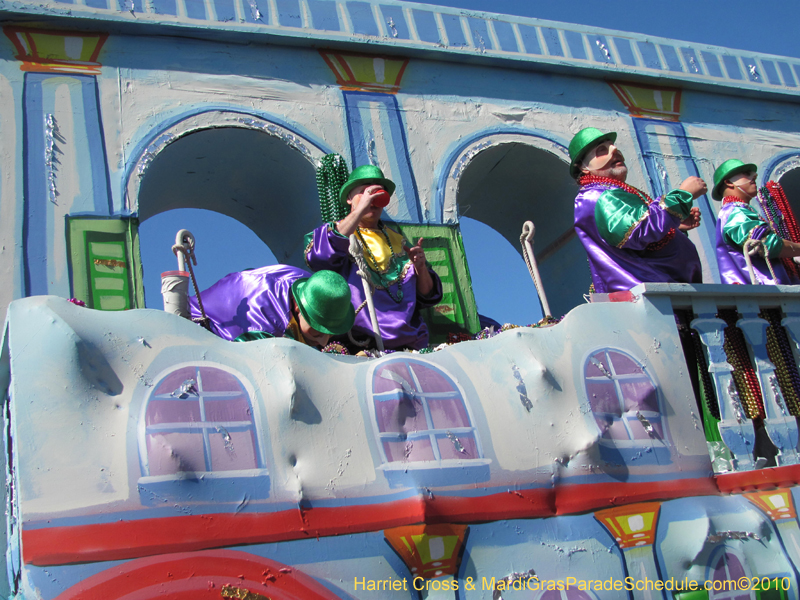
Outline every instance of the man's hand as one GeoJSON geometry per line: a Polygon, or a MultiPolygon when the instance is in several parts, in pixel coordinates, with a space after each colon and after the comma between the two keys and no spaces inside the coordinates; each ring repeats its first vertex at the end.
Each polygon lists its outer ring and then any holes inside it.
{"type": "Polygon", "coordinates": [[[342,235],[346,237],[355,232],[360,225],[372,228],[377,227],[378,221],[383,208],[373,207],[373,201],[380,193],[384,192],[384,188],[376,184],[368,186],[360,193],[353,196],[352,201],[348,200],[351,206],[350,213],[343,219],[337,223],[337,231],[342,235]]]}
{"type": "Polygon", "coordinates": [[[420,296],[428,296],[433,288],[433,281],[428,270],[424,251],[422,248],[423,238],[419,238],[417,245],[410,247],[403,243],[403,248],[406,252],[414,267],[417,278],[417,291],[420,296]]]}
{"type": "Polygon", "coordinates": [[[701,213],[699,207],[693,207],[690,211],[690,215],[685,219],[681,223],[679,227],[680,231],[688,231],[695,228],[699,226],[701,221],[701,213]]]}
{"type": "Polygon", "coordinates": [[[695,199],[707,193],[708,189],[706,184],[700,177],[692,176],[684,180],[681,184],[678,189],[684,190],[689,192],[692,194],[692,198],[695,199]]]}

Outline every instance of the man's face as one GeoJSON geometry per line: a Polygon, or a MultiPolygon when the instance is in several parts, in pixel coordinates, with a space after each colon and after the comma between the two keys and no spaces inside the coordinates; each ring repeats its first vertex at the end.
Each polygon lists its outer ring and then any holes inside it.
{"type": "Polygon", "coordinates": [[[583,173],[625,181],[628,172],[623,155],[611,141],[606,141],[594,147],[584,158],[580,169],[583,173]]]}
{"type": "Polygon", "coordinates": [[[729,180],[735,187],[742,191],[751,198],[755,197],[758,192],[756,181],[757,177],[757,173],[753,171],[742,173],[733,176],[729,180]]]}
{"type": "Polygon", "coordinates": [[[362,215],[361,222],[367,224],[372,227],[377,223],[381,216],[383,208],[374,204],[374,196],[386,189],[381,185],[372,183],[364,185],[358,186],[352,190],[348,196],[347,201],[351,208],[351,211],[362,202],[370,202],[370,207],[362,215]]]}
{"type": "Polygon", "coordinates": [[[299,327],[304,338],[309,345],[323,347],[328,343],[331,336],[314,329],[305,319],[300,311],[298,310],[296,315],[299,327]]]}

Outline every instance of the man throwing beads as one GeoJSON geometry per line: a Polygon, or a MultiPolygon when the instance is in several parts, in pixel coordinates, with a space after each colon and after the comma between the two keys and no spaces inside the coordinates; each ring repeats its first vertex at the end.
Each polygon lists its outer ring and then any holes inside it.
{"type": "Polygon", "coordinates": [[[625,183],[628,171],[623,156],[614,144],[617,133],[604,133],[590,126],[575,134],[569,146],[570,173],[581,187],[575,201],[575,229],[588,254],[594,291],[603,293],[628,290],[642,282],[667,282],[702,283],[701,265],[697,251],[685,232],[700,225],[700,210],[693,206],[693,200],[707,192],[706,184],[698,177],[688,177],[677,189],[654,201],[645,193],[625,183]]]}
{"type": "MultiPolygon", "coordinates": [[[[339,274],[329,271],[311,274],[301,269],[286,265],[274,265],[227,275],[200,295],[211,331],[225,339],[235,341],[248,341],[273,337],[288,337],[310,346],[321,347],[326,345],[331,335],[339,335],[347,332],[354,322],[354,309],[350,300],[350,291],[346,281],[339,274]]],[[[202,316],[197,297],[190,297],[189,305],[192,318],[196,319],[202,316]]]]}
{"type": "Polygon", "coordinates": [[[758,194],[756,165],[736,159],[728,159],[715,170],[712,198],[722,202],[716,229],[716,251],[719,270],[723,283],[734,284],[750,284],[752,280],[742,251],[747,240],[756,240],[762,243],[751,253],[751,261],[757,281],[763,285],[788,285],[798,283],[790,277],[779,259],[800,256],[800,244],[780,238],[749,204],[758,194]],[[772,273],[764,258],[765,254],[770,260],[772,273]]]}
{"type": "MultiPolygon", "coordinates": [[[[395,184],[384,176],[377,166],[365,165],[355,169],[341,188],[338,195],[339,202],[349,206],[349,214],[337,222],[326,223],[306,236],[306,262],[312,270],[330,269],[341,274],[350,285],[353,304],[359,307],[365,299],[362,282],[357,266],[349,254],[349,236],[354,233],[361,244],[373,287],[373,299],[381,335],[386,349],[412,348],[421,349],[428,345],[428,330],[418,311],[422,308],[436,305],[442,298],[441,280],[427,264],[422,246],[422,237],[414,247],[409,247],[401,234],[385,226],[381,219],[382,212],[395,188],[395,184]]],[[[358,312],[352,331],[355,340],[371,342],[374,337],[367,308],[358,312]]]]}

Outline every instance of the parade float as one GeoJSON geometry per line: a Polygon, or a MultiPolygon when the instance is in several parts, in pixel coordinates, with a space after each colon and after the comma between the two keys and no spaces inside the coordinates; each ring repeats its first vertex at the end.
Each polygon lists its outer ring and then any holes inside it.
{"type": "Polygon", "coordinates": [[[587,124],[618,132],[617,143],[627,154],[631,183],[657,196],[692,174],[711,182],[715,164],[742,155],[759,166],[759,184],[777,180],[791,202],[800,202],[800,61],[620,32],[386,0],[20,0],[4,2],[0,70],[0,303],[6,315],[0,358],[3,389],[6,571],[0,594],[28,600],[437,598],[476,599],[797,599],[800,580],[798,425],[800,410],[800,288],[720,285],[713,249],[716,201],[702,196],[703,225],[690,233],[703,261],[705,285],[643,284],[628,293],[590,296],[586,256],[571,226],[576,185],[568,173],[567,142],[587,124]],[[137,226],[160,212],[186,207],[211,209],[247,224],[283,263],[302,265],[303,236],[321,222],[314,170],[324,154],[341,153],[351,166],[376,163],[398,186],[385,214],[410,238],[425,237],[428,260],[444,282],[445,299],[426,314],[435,351],[370,358],[324,354],[286,339],[233,343],[145,302],[137,226]],[[471,214],[517,245],[523,221],[536,225],[533,253],[556,322],[481,333],[458,221],[468,205],[471,214]]]}

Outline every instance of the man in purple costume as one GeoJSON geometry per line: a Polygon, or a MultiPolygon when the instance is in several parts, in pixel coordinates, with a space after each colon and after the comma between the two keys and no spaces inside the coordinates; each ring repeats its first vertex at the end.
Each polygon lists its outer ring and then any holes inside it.
{"type": "MultiPolygon", "coordinates": [[[[366,165],[354,169],[339,192],[339,202],[348,204],[351,210],[346,217],[334,223],[326,223],[307,235],[306,262],[312,270],[330,269],[342,274],[351,288],[353,305],[360,306],[365,298],[362,281],[355,263],[349,253],[349,235],[355,234],[362,246],[373,288],[373,298],[381,336],[386,349],[422,349],[428,345],[428,330],[419,313],[419,309],[436,305],[442,298],[442,287],[440,279],[428,265],[422,247],[422,239],[413,247],[408,246],[401,234],[385,226],[380,219],[383,209],[395,188],[394,183],[385,177],[378,167],[366,165]]],[[[361,341],[372,341],[374,335],[366,306],[356,317],[352,332],[354,338],[361,341]]]]}
{"type": "Polygon", "coordinates": [[[800,256],[800,245],[780,238],[749,204],[758,195],[758,188],[756,183],[757,165],[730,158],[715,170],[712,197],[723,203],[717,219],[716,251],[718,265],[723,283],[734,284],[750,284],[751,280],[743,251],[744,244],[749,240],[759,240],[762,246],[750,257],[757,283],[764,285],[789,285],[798,283],[789,276],[780,259],[800,256]],[[774,280],[764,257],[764,253],[770,260],[774,274],[774,280]]]}
{"type": "Polygon", "coordinates": [[[707,192],[706,184],[698,177],[688,177],[677,189],[654,201],[642,191],[625,184],[628,172],[623,156],[614,144],[616,132],[604,133],[591,127],[582,130],[575,135],[569,146],[571,176],[577,179],[580,189],[575,201],[575,229],[588,254],[594,291],[604,293],[628,290],[642,282],[667,282],[702,283],[702,272],[698,253],[685,232],[700,225],[700,210],[693,206],[693,200],[707,192]]]}
{"type": "MultiPolygon", "coordinates": [[[[200,294],[212,332],[227,340],[244,341],[274,337],[289,337],[311,346],[324,346],[332,335],[341,335],[349,330],[354,320],[354,310],[350,300],[350,290],[345,280],[339,275],[330,271],[311,274],[301,269],[285,265],[274,265],[230,274],[200,294]]],[[[195,319],[202,317],[196,296],[189,299],[191,317],[195,319]]]]}

